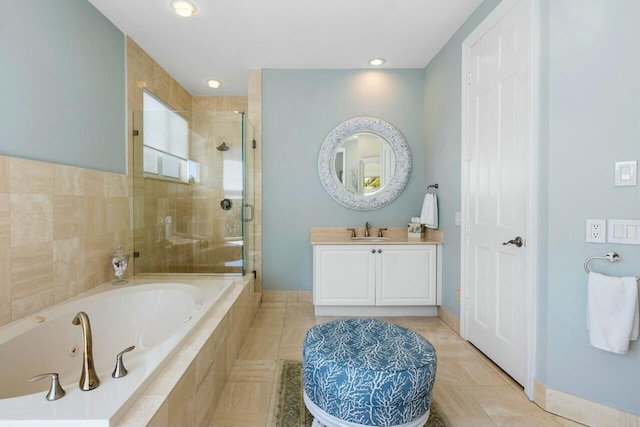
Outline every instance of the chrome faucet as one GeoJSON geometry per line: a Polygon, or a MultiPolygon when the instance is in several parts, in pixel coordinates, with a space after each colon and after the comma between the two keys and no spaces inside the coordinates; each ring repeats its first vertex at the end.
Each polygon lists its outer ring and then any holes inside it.
{"type": "Polygon", "coordinates": [[[75,325],[81,325],[83,333],[83,349],[84,347],[82,371],[79,383],[80,390],[87,391],[97,388],[100,384],[100,381],[96,373],[93,362],[92,345],[92,336],[90,324],[87,313],[80,311],[74,318],[72,322],[75,325]]]}
{"type": "Polygon", "coordinates": [[[370,237],[370,231],[371,225],[367,222],[366,221],[365,228],[364,237],[370,237]]]}

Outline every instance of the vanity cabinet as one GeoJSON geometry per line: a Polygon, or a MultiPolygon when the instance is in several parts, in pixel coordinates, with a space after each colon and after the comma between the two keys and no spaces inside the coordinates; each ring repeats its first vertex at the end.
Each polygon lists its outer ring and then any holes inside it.
{"type": "Polygon", "coordinates": [[[359,315],[366,314],[378,315],[426,314],[423,309],[416,313],[402,311],[402,307],[415,307],[436,306],[439,302],[437,297],[439,245],[431,244],[387,244],[367,245],[314,245],[314,304],[316,308],[316,314],[338,315],[342,313],[335,310],[323,310],[322,307],[351,307],[345,314],[359,315]],[[396,308],[400,310],[371,309],[366,311],[357,307],[396,308]]]}

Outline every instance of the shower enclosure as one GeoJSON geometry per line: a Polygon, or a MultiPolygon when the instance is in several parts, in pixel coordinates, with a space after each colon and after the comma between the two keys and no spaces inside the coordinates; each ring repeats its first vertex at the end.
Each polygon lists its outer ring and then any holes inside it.
{"type": "Polygon", "coordinates": [[[173,112],[145,91],[145,111],[134,113],[134,273],[221,273],[244,274],[255,270],[255,228],[253,219],[255,194],[255,155],[254,128],[243,112],[173,112]]]}

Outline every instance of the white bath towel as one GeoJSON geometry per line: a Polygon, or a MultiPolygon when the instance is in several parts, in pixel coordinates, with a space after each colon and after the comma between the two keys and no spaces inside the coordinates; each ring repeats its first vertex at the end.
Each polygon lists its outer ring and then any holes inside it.
{"type": "Polygon", "coordinates": [[[638,284],[635,277],[613,277],[591,272],[588,281],[587,316],[587,325],[591,345],[600,349],[624,355],[628,350],[630,340],[638,340],[638,335],[640,322],[638,294],[638,284]]]}
{"type": "Polygon", "coordinates": [[[420,219],[420,223],[424,224],[427,227],[433,229],[438,229],[438,211],[437,198],[435,194],[427,192],[425,196],[421,213],[420,219]]]}

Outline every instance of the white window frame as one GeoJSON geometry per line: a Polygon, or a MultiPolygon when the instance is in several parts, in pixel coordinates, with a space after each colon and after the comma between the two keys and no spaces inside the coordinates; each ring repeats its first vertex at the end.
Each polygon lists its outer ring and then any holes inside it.
{"type": "Polygon", "coordinates": [[[143,165],[144,177],[183,183],[189,183],[189,122],[186,117],[173,109],[145,88],[143,92],[143,165]],[[149,117],[151,112],[156,112],[161,117],[166,114],[166,123],[162,123],[166,129],[160,129],[158,141],[154,142],[146,138],[150,132],[151,126],[149,117]],[[177,159],[178,171],[173,168],[169,169],[177,159]],[[156,165],[147,164],[155,156],[156,165]]]}

